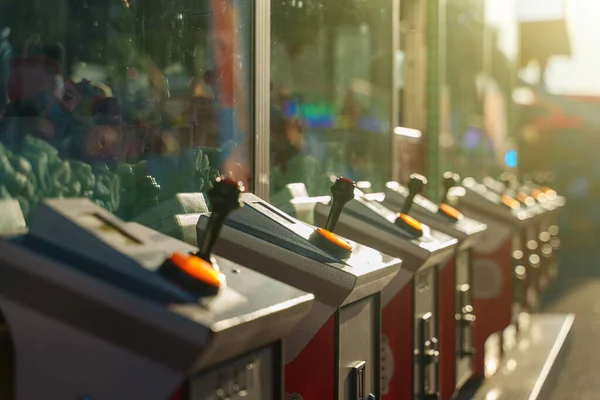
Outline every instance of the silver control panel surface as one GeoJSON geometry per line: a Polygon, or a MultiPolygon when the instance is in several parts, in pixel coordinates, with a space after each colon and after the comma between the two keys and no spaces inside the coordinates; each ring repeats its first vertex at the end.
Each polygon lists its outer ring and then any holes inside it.
{"type": "MultiPolygon", "coordinates": [[[[223,283],[218,291],[185,288],[175,279],[159,272],[164,264],[170,266],[172,254],[185,258],[197,252],[196,248],[135,223],[125,223],[86,199],[61,199],[42,202],[33,216],[28,234],[0,241],[0,271],[7,279],[0,283],[0,307],[13,335],[17,370],[16,400],[35,398],[76,398],[85,394],[93,398],[127,399],[166,398],[192,374],[223,368],[238,368],[238,361],[226,367],[226,363],[256,349],[280,347],[281,341],[310,310],[314,296],[220,257],[214,257],[213,268],[223,276],[218,279],[223,283]]],[[[270,364],[260,363],[259,373],[280,381],[282,361],[280,356],[270,364]]],[[[255,399],[269,399],[259,391],[255,399]]]]}

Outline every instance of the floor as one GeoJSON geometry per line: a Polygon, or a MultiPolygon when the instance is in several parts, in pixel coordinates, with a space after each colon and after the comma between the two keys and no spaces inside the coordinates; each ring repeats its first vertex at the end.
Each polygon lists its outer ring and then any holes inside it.
{"type": "MultiPolygon", "coordinates": [[[[570,335],[569,347],[564,355],[560,370],[550,376],[550,395],[538,400],[600,400],[600,269],[596,269],[597,262],[600,258],[600,245],[597,249],[581,248],[562,253],[559,276],[555,282],[544,295],[543,304],[543,312],[554,313],[575,313],[575,320],[570,335]]],[[[466,400],[471,398],[478,388],[478,382],[470,382],[456,400],[466,400]]]]}
{"type": "MultiPolygon", "coordinates": [[[[571,334],[570,346],[565,356],[563,365],[559,373],[554,376],[555,382],[550,382],[555,386],[550,397],[542,400],[600,400],[600,276],[595,277],[590,273],[588,278],[573,278],[564,280],[560,293],[555,293],[555,300],[550,302],[545,308],[545,312],[572,313],[576,315],[571,334]]],[[[561,266],[569,266],[564,261],[561,266]]]]}

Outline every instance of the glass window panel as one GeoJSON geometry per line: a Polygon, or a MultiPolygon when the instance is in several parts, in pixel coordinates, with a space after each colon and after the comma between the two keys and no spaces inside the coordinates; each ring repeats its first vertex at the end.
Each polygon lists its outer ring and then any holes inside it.
{"type": "Polygon", "coordinates": [[[273,0],[272,7],[271,72],[272,86],[271,115],[271,199],[277,198],[289,183],[304,183],[312,196],[328,194],[331,175],[341,175],[357,180],[371,180],[374,190],[381,189],[390,176],[391,138],[391,105],[393,85],[392,0],[273,0]]]}
{"type": "Polygon", "coordinates": [[[177,192],[205,192],[218,174],[229,174],[251,186],[251,71],[250,67],[252,0],[0,0],[0,148],[0,198],[16,198],[27,217],[41,200],[50,197],[87,197],[125,219],[133,219],[159,202],[172,198],[177,192]]]}

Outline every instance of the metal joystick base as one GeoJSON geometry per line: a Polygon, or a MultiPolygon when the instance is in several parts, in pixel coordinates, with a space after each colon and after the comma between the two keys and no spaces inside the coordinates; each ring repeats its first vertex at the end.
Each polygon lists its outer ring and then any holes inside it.
{"type": "Polygon", "coordinates": [[[310,235],[309,240],[318,247],[322,249],[333,256],[343,260],[349,259],[352,253],[352,248],[350,244],[341,238],[329,231],[321,228],[318,228],[310,235]]]}

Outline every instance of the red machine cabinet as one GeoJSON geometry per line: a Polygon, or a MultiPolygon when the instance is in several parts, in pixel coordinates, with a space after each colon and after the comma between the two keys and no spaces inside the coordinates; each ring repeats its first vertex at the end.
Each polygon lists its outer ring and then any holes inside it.
{"type": "Polygon", "coordinates": [[[473,306],[477,312],[477,321],[474,328],[474,375],[482,378],[494,374],[499,364],[503,351],[503,343],[518,330],[518,317],[521,312],[530,310],[537,297],[537,290],[529,280],[534,276],[528,268],[525,250],[523,246],[526,241],[525,229],[534,217],[532,213],[520,207],[517,200],[496,193],[471,178],[463,180],[463,186],[451,189],[449,196],[459,210],[467,216],[485,223],[488,228],[474,247],[473,258],[473,306]]]}
{"type": "MultiPolygon", "coordinates": [[[[456,238],[458,242],[455,252],[449,260],[439,266],[439,311],[440,385],[439,391],[441,400],[449,400],[473,375],[473,333],[477,311],[472,300],[472,248],[488,227],[483,223],[465,216],[444,202],[441,206],[422,196],[416,196],[411,211],[412,215],[432,228],[456,238]]],[[[409,194],[408,189],[395,182],[388,182],[386,186],[384,202],[390,209],[400,210],[409,194]]]]}
{"type": "MultiPolygon", "coordinates": [[[[429,398],[440,392],[439,360],[442,349],[439,334],[441,313],[439,296],[440,266],[445,264],[456,248],[457,239],[422,224],[423,236],[411,236],[395,223],[396,213],[376,201],[369,199],[358,190],[354,200],[348,203],[341,216],[337,226],[338,231],[345,236],[403,260],[402,269],[382,291],[382,383],[382,400],[408,400],[429,398]]],[[[319,202],[315,205],[314,218],[317,223],[325,219],[329,211],[329,204],[319,202]]],[[[446,317],[454,318],[456,309],[452,308],[443,310],[449,313],[446,317]]],[[[454,341],[447,351],[454,347],[454,341]]]]}

